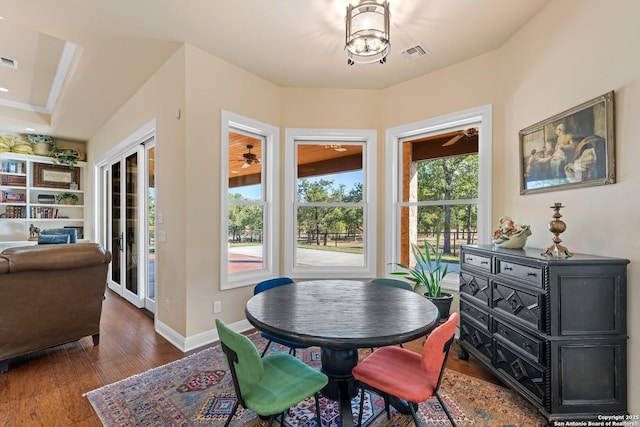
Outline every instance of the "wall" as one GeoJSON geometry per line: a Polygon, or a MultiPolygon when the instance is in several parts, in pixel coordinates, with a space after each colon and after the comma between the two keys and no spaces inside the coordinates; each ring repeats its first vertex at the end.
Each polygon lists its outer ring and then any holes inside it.
{"type": "MultiPolygon", "coordinates": [[[[158,320],[183,336],[187,333],[185,313],[186,305],[186,259],[187,253],[186,238],[186,205],[187,195],[186,178],[185,119],[177,120],[174,115],[177,109],[185,109],[185,59],[186,49],[182,45],[137,93],[111,118],[89,142],[89,165],[126,139],[153,119],[157,119],[156,149],[157,185],[157,212],[163,212],[165,222],[157,228],[166,232],[168,237],[166,244],[159,241],[156,245],[158,320]]],[[[92,215],[86,213],[87,229],[93,232],[92,215]]],[[[93,181],[93,171],[89,169],[87,175],[93,181]]],[[[93,206],[93,200],[89,200],[85,206],[93,206]]]]}
{"type": "Polygon", "coordinates": [[[187,98],[186,159],[186,178],[188,205],[185,230],[188,255],[186,268],[187,298],[186,312],[187,322],[187,337],[214,329],[213,301],[222,300],[221,320],[230,323],[244,319],[244,305],[252,294],[252,288],[248,287],[223,291],[219,291],[221,238],[219,229],[220,201],[220,176],[218,162],[220,155],[220,117],[222,109],[271,125],[279,126],[281,121],[281,89],[265,80],[189,45],[186,58],[187,80],[186,94],[187,98]]]}
{"type": "MultiPolygon", "coordinates": [[[[527,246],[545,248],[551,244],[552,235],[546,228],[553,212],[549,207],[560,201],[566,207],[561,211],[568,227],[561,237],[571,251],[627,258],[631,260],[628,270],[628,306],[629,362],[640,357],[640,316],[634,308],[640,299],[637,283],[640,276],[640,224],[637,213],[640,209],[640,201],[636,196],[640,183],[640,173],[634,163],[640,155],[640,146],[636,143],[640,128],[640,57],[634,53],[640,36],[637,18],[640,14],[640,2],[632,0],[565,0],[552,2],[507,43],[496,51],[393,87],[384,91],[382,116],[385,128],[491,103],[494,108],[493,161],[493,224],[502,214],[532,225],[533,234],[529,239],[527,246]],[[612,185],[520,196],[519,167],[519,130],[610,91],[616,91],[616,157],[617,183],[612,185]]],[[[637,364],[629,363],[629,413],[640,414],[640,369],[637,364]]]]}
{"type": "Polygon", "coordinates": [[[502,82],[505,101],[501,117],[496,117],[497,127],[502,128],[505,137],[494,141],[494,153],[502,153],[503,159],[494,158],[494,218],[504,214],[531,224],[533,232],[529,246],[548,247],[553,236],[547,230],[554,202],[562,202],[565,207],[561,212],[568,229],[560,236],[571,251],[627,258],[631,260],[628,270],[628,280],[629,390],[629,413],[640,414],[640,365],[632,362],[640,358],[640,317],[635,307],[640,301],[638,282],[640,278],[640,222],[638,216],[640,201],[636,195],[640,184],[640,172],[635,164],[640,155],[640,146],[636,143],[640,130],[640,57],[636,54],[640,31],[637,19],[640,14],[640,2],[633,0],[600,1],[596,0],[554,1],[547,7],[501,49],[500,72],[496,77],[502,82]],[[618,182],[613,185],[523,196],[519,195],[517,134],[519,130],[610,91],[615,90],[616,169],[618,182]]]}

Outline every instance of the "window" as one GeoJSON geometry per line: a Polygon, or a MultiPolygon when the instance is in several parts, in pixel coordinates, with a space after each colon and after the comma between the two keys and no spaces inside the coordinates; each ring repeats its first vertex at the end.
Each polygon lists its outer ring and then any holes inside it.
{"type": "Polygon", "coordinates": [[[375,272],[376,238],[376,200],[375,177],[376,133],[372,131],[287,129],[285,135],[286,150],[285,215],[285,274],[297,278],[312,278],[329,277],[346,278],[373,277],[375,272]]]}
{"type": "Polygon", "coordinates": [[[277,204],[275,198],[277,187],[277,160],[278,128],[230,113],[222,111],[222,133],[221,137],[222,193],[221,235],[228,237],[222,241],[221,256],[221,289],[229,289],[252,284],[277,274],[278,259],[274,236],[278,236],[277,227],[277,204]]]}
{"type": "Polygon", "coordinates": [[[491,181],[491,106],[486,106],[387,130],[387,206],[387,249],[385,257],[387,261],[387,273],[392,272],[394,263],[414,264],[410,248],[412,243],[422,245],[425,240],[434,243],[438,235],[445,259],[451,262],[450,271],[457,271],[459,246],[463,244],[488,243],[490,236],[491,181]]]}

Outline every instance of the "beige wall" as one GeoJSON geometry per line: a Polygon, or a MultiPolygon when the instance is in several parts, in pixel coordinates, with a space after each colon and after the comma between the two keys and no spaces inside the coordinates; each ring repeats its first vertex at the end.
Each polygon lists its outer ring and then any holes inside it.
{"type": "MultiPolygon", "coordinates": [[[[193,47],[187,47],[187,70],[186,151],[188,155],[186,159],[187,215],[184,231],[187,240],[186,281],[187,302],[186,306],[187,336],[214,329],[213,301],[222,300],[221,320],[234,323],[244,317],[244,305],[253,292],[251,287],[223,291],[219,291],[220,263],[220,184],[220,117],[222,109],[279,127],[281,120],[282,90],[273,84],[193,47]]],[[[174,284],[162,283],[166,288],[174,284]]]]}
{"type": "MultiPolygon", "coordinates": [[[[573,251],[629,258],[629,361],[640,357],[639,317],[633,308],[640,296],[635,284],[640,276],[639,224],[638,220],[640,173],[633,163],[640,154],[636,140],[640,132],[640,58],[635,54],[640,28],[635,21],[640,14],[640,3],[635,0],[555,0],[498,50],[382,91],[281,88],[190,46],[182,47],[114,117],[89,144],[90,161],[155,116],[158,120],[158,210],[164,212],[167,242],[158,246],[158,299],[173,298],[169,313],[159,304],[157,318],[187,338],[213,329],[212,300],[223,300],[222,319],[228,322],[240,321],[250,288],[219,292],[219,180],[217,162],[219,156],[220,108],[280,127],[282,142],[286,127],[377,129],[379,146],[379,201],[384,201],[384,129],[487,104],[493,104],[493,224],[503,214],[532,225],[533,232],[528,246],[548,247],[552,236],[547,230],[553,202],[564,203],[563,215],[568,227],[562,238],[573,251]],[[617,185],[605,186],[523,196],[519,195],[518,130],[609,91],[616,90],[617,185]],[[172,116],[175,108],[184,106],[184,118],[177,122],[172,116]],[[176,96],[166,93],[168,87],[176,96]]],[[[630,413],[640,414],[640,368],[629,362],[630,413]]],[[[379,235],[384,236],[384,208],[378,207],[379,235]]],[[[384,263],[384,239],[379,239],[378,264],[384,263]]]]}
{"type": "Polygon", "coordinates": [[[640,185],[640,171],[635,164],[640,155],[640,145],[636,143],[640,128],[640,56],[635,54],[640,37],[637,19],[640,14],[640,2],[633,0],[606,1],[592,0],[562,1],[552,2],[499,50],[393,87],[384,91],[382,120],[387,127],[442,115],[489,103],[493,104],[493,184],[492,223],[497,224],[497,217],[508,215],[521,222],[531,224],[533,233],[526,246],[545,248],[551,244],[552,234],[546,230],[552,214],[550,206],[561,201],[565,207],[562,212],[567,228],[561,238],[572,251],[626,258],[631,260],[628,270],[629,400],[629,413],[640,413],[640,369],[633,361],[640,357],[640,316],[634,308],[640,299],[637,283],[640,277],[640,223],[638,216],[640,201],[637,196],[640,185]],[[616,123],[616,157],[617,183],[613,185],[520,196],[518,134],[519,130],[610,91],[615,90],[616,123]]]}
{"type": "MultiPolygon", "coordinates": [[[[167,233],[167,244],[157,242],[158,285],[158,318],[180,334],[187,335],[187,330],[185,314],[186,300],[186,263],[187,252],[185,227],[187,206],[185,130],[185,118],[176,119],[175,114],[178,109],[185,110],[185,62],[186,48],[182,45],[154,75],[101,129],[88,143],[89,156],[88,161],[90,165],[112,148],[123,141],[153,119],[157,120],[156,148],[157,182],[157,209],[164,214],[164,223],[161,229],[167,233]]],[[[85,219],[89,229],[93,230],[92,215],[87,215],[85,219]]],[[[89,170],[87,175],[93,178],[93,171],[89,170]]],[[[86,205],[94,202],[90,200],[86,205]]]]}
{"type": "Polygon", "coordinates": [[[561,237],[570,250],[627,258],[631,260],[628,270],[628,306],[629,364],[629,413],[640,414],[640,366],[635,362],[640,356],[640,317],[635,307],[640,303],[639,281],[640,277],[640,201],[637,196],[640,185],[640,171],[635,163],[640,156],[640,146],[637,142],[640,129],[640,58],[637,54],[640,31],[637,19],[640,14],[640,2],[633,0],[611,1],[554,1],[501,50],[501,73],[496,76],[504,86],[505,100],[501,116],[495,119],[505,138],[494,140],[494,153],[503,153],[504,161],[497,164],[498,158],[494,158],[494,218],[506,214],[531,224],[533,232],[529,245],[537,247],[546,247],[551,244],[552,235],[546,230],[553,211],[549,208],[555,202],[562,202],[565,207],[561,212],[568,228],[561,237]],[[611,90],[615,90],[616,169],[618,184],[525,196],[519,196],[517,134],[521,129],[611,90]]]}

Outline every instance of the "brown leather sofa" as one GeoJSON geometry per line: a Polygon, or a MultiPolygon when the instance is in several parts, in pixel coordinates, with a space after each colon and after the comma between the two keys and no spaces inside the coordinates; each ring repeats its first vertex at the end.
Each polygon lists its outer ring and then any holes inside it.
{"type": "Polygon", "coordinates": [[[76,340],[91,335],[95,346],[99,343],[100,319],[106,284],[108,264],[111,260],[111,254],[96,243],[79,243],[75,244],[41,245],[9,248],[0,253],[0,372],[6,372],[11,358],[76,340]]]}

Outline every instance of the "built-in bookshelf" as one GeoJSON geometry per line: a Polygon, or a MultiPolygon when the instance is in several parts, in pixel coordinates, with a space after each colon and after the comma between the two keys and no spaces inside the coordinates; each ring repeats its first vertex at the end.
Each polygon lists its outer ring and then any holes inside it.
{"type": "Polygon", "coordinates": [[[0,153],[0,250],[6,247],[28,244],[32,225],[40,229],[68,227],[80,228],[84,227],[84,176],[85,162],[78,162],[74,168],[56,164],[50,157],[9,153],[0,153]],[[64,193],[68,198],[61,198],[64,193]]]}

